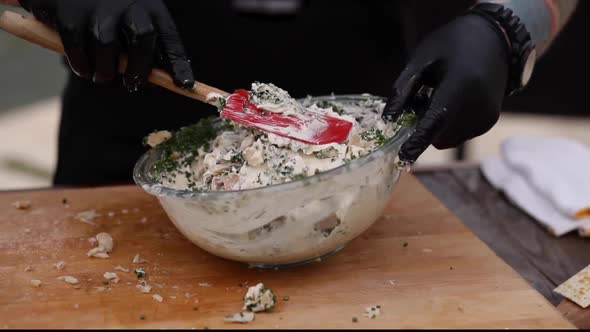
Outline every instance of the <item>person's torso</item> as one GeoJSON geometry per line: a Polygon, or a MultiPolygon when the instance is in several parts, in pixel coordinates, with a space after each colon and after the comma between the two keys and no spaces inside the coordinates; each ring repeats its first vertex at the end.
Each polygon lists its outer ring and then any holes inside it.
{"type": "MultiPolygon", "coordinates": [[[[407,56],[407,51],[423,33],[449,20],[467,7],[467,1],[323,0],[304,0],[291,11],[288,3],[278,15],[269,10],[268,3],[284,2],[283,6],[292,0],[239,0],[185,1],[167,0],[166,2],[175,21],[198,80],[231,92],[235,89],[248,88],[253,81],[270,82],[289,91],[295,98],[312,95],[368,93],[387,96],[407,56]],[[266,10],[253,9],[251,4],[266,3],[266,10]]],[[[99,86],[73,77],[66,88],[60,134],[60,165],[83,163],[89,159],[99,158],[106,161],[92,172],[101,172],[108,164],[110,173],[126,177],[135,161],[143,151],[140,140],[152,130],[175,130],[215,111],[212,106],[170,92],[156,86],[148,86],[138,93],[128,94],[119,81],[99,86]]],[[[71,172],[60,166],[65,177],[71,172]]],[[[80,174],[80,181],[85,181],[87,175],[80,174]]]]}

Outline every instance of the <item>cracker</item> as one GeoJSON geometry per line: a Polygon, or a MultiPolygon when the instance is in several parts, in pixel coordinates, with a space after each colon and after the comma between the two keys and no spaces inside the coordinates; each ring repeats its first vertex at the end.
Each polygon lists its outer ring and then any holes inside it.
{"type": "Polygon", "coordinates": [[[554,291],[555,292],[569,299],[585,309],[590,306],[590,265],[584,269],[556,288],[554,291]]]}

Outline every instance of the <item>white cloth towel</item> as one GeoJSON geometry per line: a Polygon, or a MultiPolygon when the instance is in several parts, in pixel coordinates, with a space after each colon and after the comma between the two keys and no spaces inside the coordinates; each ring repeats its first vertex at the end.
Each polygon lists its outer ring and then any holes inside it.
{"type": "Polygon", "coordinates": [[[584,236],[590,236],[590,148],[572,140],[561,138],[531,137],[514,137],[504,141],[501,146],[501,157],[485,160],[482,164],[482,172],[494,187],[505,192],[506,196],[530,215],[549,229],[554,235],[559,236],[577,230],[584,236]]]}

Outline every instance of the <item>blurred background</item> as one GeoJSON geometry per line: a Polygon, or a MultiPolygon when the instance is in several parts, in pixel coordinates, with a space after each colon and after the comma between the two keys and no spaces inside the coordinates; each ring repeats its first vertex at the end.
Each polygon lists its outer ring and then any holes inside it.
{"type": "MultiPolygon", "coordinates": [[[[57,156],[57,139],[60,105],[60,97],[66,78],[66,70],[60,57],[39,47],[31,45],[0,31],[0,190],[9,190],[50,186],[57,156]]],[[[524,92],[506,102],[500,121],[489,133],[466,144],[462,149],[441,151],[431,148],[423,156],[415,167],[434,167],[459,160],[473,162],[496,155],[503,139],[516,135],[567,136],[590,145],[590,112],[585,99],[589,66],[590,52],[584,44],[590,27],[590,1],[580,1],[578,8],[571,21],[551,49],[538,64],[532,83],[524,92]]],[[[8,8],[0,6],[0,11],[8,8]]]]}

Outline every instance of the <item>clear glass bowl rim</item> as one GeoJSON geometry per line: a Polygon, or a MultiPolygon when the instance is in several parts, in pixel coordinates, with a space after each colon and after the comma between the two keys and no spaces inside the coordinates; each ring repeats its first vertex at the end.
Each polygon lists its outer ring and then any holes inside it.
{"type": "MultiPolygon", "coordinates": [[[[159,152],[157,149],[151,149],[142,155],[135,165],[133,172],[133,177],[136,184],[151,194],[159,196],[199,199],[229,199],[234,198],[238,195],[246,193],[257,193],[263,195],[278,192],[289,191],[324,181],[328,178],[340,175],[353,169],[357,169],[388,153],[398,153],[401,146],[407,139],[413,131],[413,127],[401,127],[396,134],[382,146],[378,149],[362,157],[353,160],[348,163],[333,169],[298,180],[256,188],[233,191],[219,191],[197,192],[189,190],[178,190],[166,187],[157,182],[149,173],[151,166],[149,159],[159,152]]],[[[365,100],[370,99],[379,99],[384,101],[387,98],[366,94],[345,94],[343,95],[332,95],[302,98],[300,101],[311,101],[315,102],[328,101],[365,100]]]]}

